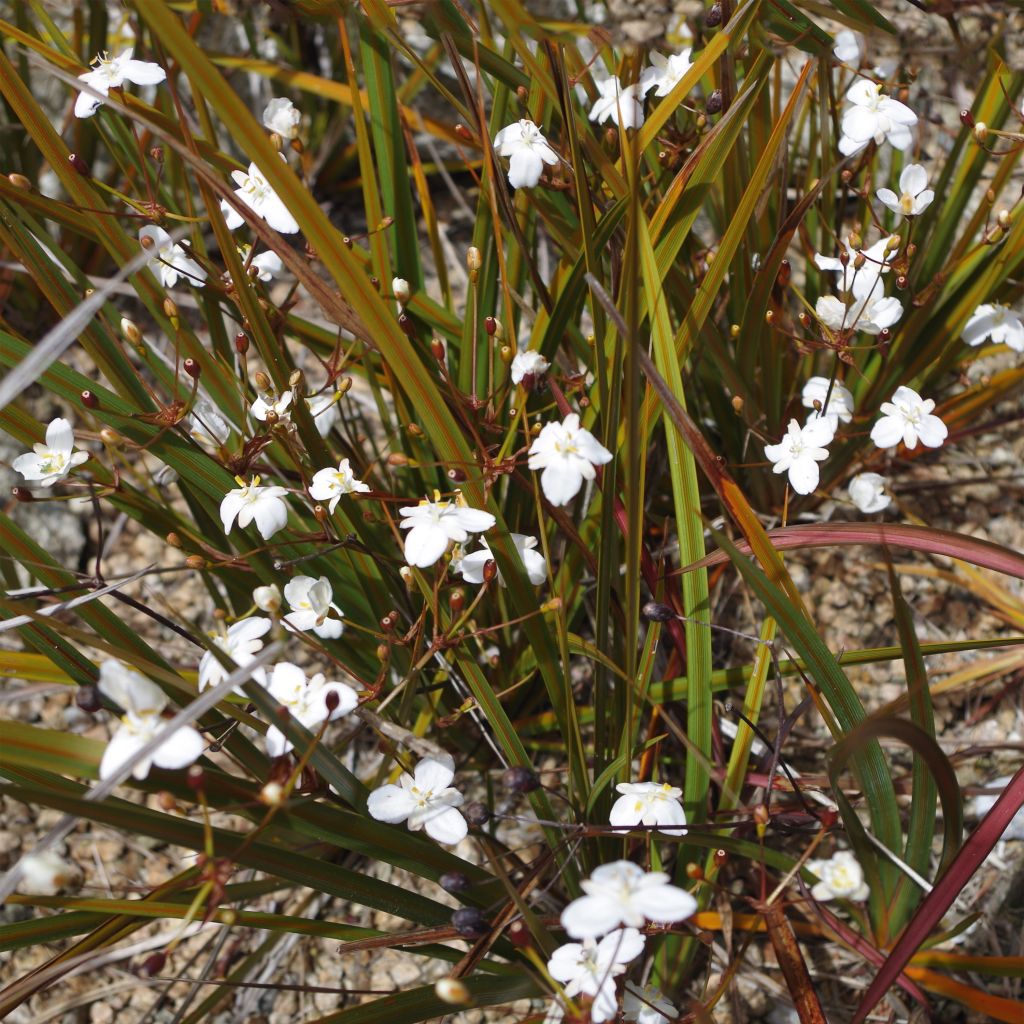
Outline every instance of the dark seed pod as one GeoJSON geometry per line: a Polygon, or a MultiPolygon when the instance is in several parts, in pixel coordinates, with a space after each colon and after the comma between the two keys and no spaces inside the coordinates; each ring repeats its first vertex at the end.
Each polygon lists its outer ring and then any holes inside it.
{"type": "Polygon", "coordinates": [[[87,177],[91,176],[90,168],[86,161],[81,157],[75,153],[69,153],[68,158],[69,164],[73,167],[75,171],[82,175],[87,177]]]}
{"type": "Polygon", "coordinates": [[[201,372],[201,366],[197,361],[191,358],[187,358],[183,364],[183,368],[188,375],[194,379],[199,379],[201,372]]]}
{"type": "Polygon", "coordinates": [[[29,489],[20,486],[16,486],[11,489],[12,496],[18,501],[25,503],[33,501],[34,497],[32,493],[29,489]]]}
{"type": "Polygon", "coordinates": [[[512,923],[508,928],[505,934],[512,944],[520,948],[525,948],[532,945],[532,937],[529,930],[524,921],[520,919],[512,923]]]}
{"type": "Polygon", "coordinates": [[[705,25],[710,28],[715,28],[721,25],[722,21],[722,8],[720,3],[716,1],[708,10],[705,21],[705,25]]]}
{"type": "Polygon", "coordinates": [[[650,621],[661,622],[665,622],[675,618],[677,614],[669,605],[654,601],[649,601],[642,606],[641,612],[644,617],[650,621]]]}
{"type": "Polygon", "coordinates": [[[87,389],[82,391],[80,397],[83,405],[90,409],[95,409],[99,407],[99,400],[95,393],[87,389]]]}
{"type": "Polygon", "coordinates": [[[721,90],[717,89],[710,93],[706,102],[706,113],[712,115],[720,113],[723,107],[723,98],[721,90]]]}
{"type": "Polygon", "coordinates": [[[193,765],[187,769],[185,776],[185,782],[193,791],[198,792],[205,788],[205,770],[198,765],[193,765]]]}
{"type": "Polygon", "coordinates": [[[405,335],[412,338],[415,334],[415,325],[410,317],[403,312],[398,318],[398,324],[405,335]]]}
{"type": "Polygon", "coordinates": [[[98,712],[102,706],[100,698],[100,694],[97,686],[90,684],[85,684],[78,687],[75,696],[75,702],[77,707],[84,712],[91,714],[98,712]]]}
{"type": "Polygon", "coordinates": [[[238,332],[235,337],[234,344],[236,350],[240,355],[244,355],[248,351],[249,345],[249,338],[245,332],[238,332]]]}
{"type": "Polygon", "coordinates": [[[487,823],[491,816],[489,809],[486,805],[479,801],[475,801],[464,805],[461,809],[463,815],[469,825],[476,827],[481,827],[487,823]]]}
{"type": "Polygon", "coordinates": [[[167,956],[162,952],[155,952],[146,958],[139,967],[139,975],[144,978],[151,978],[160,972],[166,964],[167,956]]]}
{"type": "Polygon", "coordinates": [[[448,893],[454,895],[459,895],[469,890],[472,884],[467,876],[460,872],[447,872],[438,878],[438,884],[448,893]]]}
{"type": "Polygon", "coordinates": [[[536,774],[527,768],[519,766],[513,766],[505,770],[502,776],[502,785],[507,791],[522,794],[527,794],[539,788],[540,782],[536,774]]]}
{"type": "Polygon", "coordinates": [[[487,934],[490,929],[488,921],[478,909],[470,907],[465,907],[454,912],[451,919],[451,924],[462,937],[470,939],[478,939],[487,934]]]}

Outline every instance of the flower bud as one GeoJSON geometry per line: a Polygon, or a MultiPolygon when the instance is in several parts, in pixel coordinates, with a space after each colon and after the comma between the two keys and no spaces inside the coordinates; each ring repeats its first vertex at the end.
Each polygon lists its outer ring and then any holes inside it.
{"type": "Polygon", "coordinates": [[[406,587],[410,590],[415,586],[415,576],[412,568],[407,565],[403,565],[399,571],[400,575],[405,583],[406,587]]]}
{"type": "Polygon", "coordinates": [[[485,331],[488,335],[493,337],[495,335],[497,328],[497,320],[492,316],[487,316],[484,320],[485,331]]]}
{"type": "Polygon", "coordinates": [[[687,877],[695,881],[704,879],[704,871],[701,865],[695,862],[688,862],[686,866],[686,871],[687,877]]]}
{"type": "Polygon", "coordinates": [[[744,407],[744,400],[742,396],[738,395],[734,395],[731,399],[731,405],[734,412],[738,415],[742,414],[744,407]]]}
{"type": "Polygon", "coordinates": [[[275,614],[279,611],[282,605],[282,593],[276,584],[258,586],[253,592],[253,600],[256,607],[265,612],[275,614]]]}
{"type": "Polygon", "coordinates": [[[975,123],[973,115],[968,109],[962,109],[959,116],[962,124],[966,127],[973,129],[975,123]]]}
{"type": "Polygon", "coordinates": [[[247,353],[249,346],[249,339],[246,333],[241,331],[236,334],[234,340],[234,346],[237,353],[243,355],[247,353]]]}
{"type": "Polygon", "coordinates": [[[175,302],[169,298],[165,298],[163,302],[163,311],[168,318],[173,322],[177,321],[179,314],[178,308],[175,302]]]}
{"type": "Polygon", "coordinates": [[[279,782],[273,781],[268,781],[261,789],[258,795],[260,802],[269,807],[280,807],[284,801],[285,793],[284,788],[279,782]]]}
{"type": "Polygon", "coordinates": [[[475,246],[470,246],[467,251],[466,256],[466,263],[470,276],[471,280],[476,280],[476,276],[479,272],[482,266],[482,255],[479,249],[475,246]]]}
{"type": "Polygon", "coordinates": [[[133,345],[138,345],[141,341],[141,333],[137,325],[131,320],[127,318],[122,318],[120,322],[122,333],[126,340],[133,345]]]}
{"type": "Polygon", "coordinates": [[[716,867],[721,868],[728,862],[728,854],[726,850],[722,849],[717,849],[713,855],[713,860],[716,867]]]}
{"type": "Polygon", "coordinates": [[[392,292],[394,297],[400,306],[404,307],[410,299],[411,293],[409,282],[405,279],[398,277],[394,277],[392,283],[392,292]]]}
{"type": "Polygon", "coordinates": [[[976,122],[973,128],[973,136],[976,142],[981,143],[986,140],[988,133],[988,126],[983,122],[976,122]]]}
{"type": "Polygon", "coordinates": [[[90,390],[86,389],[81,392],[80,396],[82,404],[89,409],[95,409],[99,407],[100,403],[98,397],[90,390]]]}
{"type": "Polygon", "coordinates": [[[191,358],[187,358],[183,363],[183,368],[189,376],[196,380],[200,379],[201,373],[201,366],[197,361],[191,358]]]}
{"type": "Polygon", "coordinates": [[[453,130],[457,137],[466,142],[473,142],[475,138],[471,131],[464,125],[460,123],[455,125],[453,130]]]}
{"type": "Polygon", "coordinates": [[[20,190],[29,191],[33,188],[29,179],[23,175],[18,173],[10,173],[7,177],[11,185],[20,190]]]}
{"type": "Polygon", "coordinates": [[[454,588],[449,595],[449,607],[453,614],[458,615],[463,609],[465,605],[465,591],[461,588],[454,588]]]}
{"type": "Polygon", "coordinates": [[[200,766],[194,764],[187,769],[185,773],[185,784],[194,791],[198,792],[205,788],[205,770],[200,766]]]}
{"type": "Polygon", "coordinates": [[[997,221],[1000,227],[1007,228],[1010,226],[1010,212],[1004,208],[997,213],[997,221]]]}
{"type": "Polygon", "coordinates": [[[271,382],[269,377],[262,371],[257,371],[254,375],[254,379],[256,387],[260,392],[267,392],[271,390],[271,382]]]}
{"type": "Polygon", "coordinates": [[[408,337],[414,337],[416,332],[415,324],[409,316],[403,313],[398,318],[398,324],[403,333],[408,337]]]}
{"type": "Polygon", "coordinates": [[[121,436],[115,431],[108,427],[103,427],[99,433],[100,439],[106,444],[112,447],[117,447],[121,444],[122,440],[121,436]]]}
{"type": "Polygon", "coordinates": [[[532,792],[539,788],[540,782],[536,774],[529,769],[522,766],[511,766],[502,773],[502,785],[509,792],[524,794],[532,792]]]}
{"type": "Polygon", "coordinates": [[[464,907],[454,912],[451,919],[451,923],[460,936],[471,939],[478,939],[487,934],[490,929],[489,923],[479,909],[471,907],[464,907]]]}
{"type": "Polygon", "coordinates": [[[89,165],[82,157],[75,153],[68,154],[68,160],[73,169],[81,175],[87,177],[91,176],[89,165]]]}
{"type": "Polygon", "coordinates": [[[437,361],[444,363],[446,356],[446,352],[445,347],[442,341],[436,338],[434,338],[431,342],[430,346],[432,354],[437,361]]]}
{"type": "Polygon", "coordinates": [[[492,583],[498,574],[498,569],[495,560],[490,558],[485,561],[482,572],[483,579],[485,583],[492,583]]]}
{"type": "Polygon", "coordinates": [[[442,977],[435,984],[435,993],[439,1000],[449,1005],[465,1006],[471,1002],[471,995],[467,986],[460,980],[450,977],[442,977]]]}
{"type": "Polygon", "coordinates": [[[195,570],[203,570],[206,566],[206,559],[202,556],[193,554],[188,556],[185,560],[185,565],[189,568],[195,570]]]}

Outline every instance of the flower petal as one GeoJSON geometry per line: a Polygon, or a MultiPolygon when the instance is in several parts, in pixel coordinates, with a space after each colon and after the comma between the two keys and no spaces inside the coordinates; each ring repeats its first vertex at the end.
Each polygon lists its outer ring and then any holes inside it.
{"type": "Polygon", "coordinates": [[[387,784],[370,792],[367,803],[367,811],[374,819],[392,824],[397,824],[405,821],[415,808],[415,801],[408,791],[398,786],[391,784],[387,784]]]}

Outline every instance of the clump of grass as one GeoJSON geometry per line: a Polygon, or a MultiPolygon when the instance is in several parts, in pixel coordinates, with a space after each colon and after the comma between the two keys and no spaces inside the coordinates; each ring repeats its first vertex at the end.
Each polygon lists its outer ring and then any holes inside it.
{"type": "MultiPolygon", "coordinates": [[[[799,939],[843,948],[862,965],[846,1019],[939,996],[1008,1022],[1018,1007],[978,981],[1020,967],[1016,960],[929,949],[969,920],[944,914],[1024,799],[1020,772],[966,843],[960,786],[936,735],[927,657],[1020,642],[981,635],[963,643],[919,641],[891,554],[906,547],[1024,579],[1020,553],[915,521],[898,488],[913,461],[940,462],[1020,390],[1024,370],[997,354],[1020,352],[1024,217],[1013,179],[1024,141],[1020,75],[1009,72],[993,38],[970,112],[919,117],[912,67],[874,68],[869,47],[895,26],[863,0],[831,5],[846,34],[820,20],[827,4],[715,4],[675,50],[624,51],[581,24],[542,23],[510,0],[424,7],[419,45],[384,2],[298,4],[275,16],[145,0],[115,26],[97,1],[65,25],[33,3],[1,25],[0,88],[11,146],[0,183],[0,237],[13,267],[14,292],[0,330],[0,426],[31,450],[12,464],[29,527],[0,512],[3,625],[10,676],[73,685],[79,707],[111,723],[108,742],[13,721],[0,723],[0,793],[68,815],[43,845],[84,819],[201,853],[145,900],[37,894],[57,869],[40,854],[8,872],[0,892],[65,914],[0,926],[5,949],[75,937],[43,970],[0,989],[5,1014],[156,917],[339,939],[340,953],[390,946],[449,965],[445,979],[321,1016],[320,1021],[411,1021],[524,999],[571,1020],[710,1020],[761,930],[779,962],[778,988],[803,1023],[827,1019],[799,939]],[[782,555],[792,547],[880,545],[890,564],[892,647],[830,651],[782,555]],[[240,908],[284,886],[387,913],[405,923],[388,933],[240,908]],[[62,565],[32,537],[31,519],[56,501],[84,502],[99,540],[89,567],[62,565]],[[759,618],[752,663],[715,664],[713,638],[736,624],[708,578],[728,572],[759,618]],[[906,699],[869,714],[844,665],[889,661],[906,699]],[[803,783],[790,768],[796,717],[816,716],[834,744],[803,783]],[[161,560],[114,579],[104,563],[124,528],[162,541],[161,560]],[[796,716],[776,714],[768,689],[790,677],[804,690],[796,716]],[[441,208],[451,202],[472,212],[472,230],[451,238],[441,208]],[[30,386],[66,412],[46,425],[33,419],[30,386]],[[230,20],[254,49],[240,55],[213,44],[230,20]],[[381,864],[413,874],[421,888],[381,879],[381,864]],[[460,909],[428,894],[438,881],[460,909]],[[161,794],[161,811],[129,794],[161,794]]],[[[199,1022],[229,1004],[230,989],[190,999],[178,1017],[199,1022]]],[[[1024,615],[976,569],[970,581],[1020,630],[1024,615]]],[[[145,974],[175,976],[178,938],[143,964],[145,974]]]]}

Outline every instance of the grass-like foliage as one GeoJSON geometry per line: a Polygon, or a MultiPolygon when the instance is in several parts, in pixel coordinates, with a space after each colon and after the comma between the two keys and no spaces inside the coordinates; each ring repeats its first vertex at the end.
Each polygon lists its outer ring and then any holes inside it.
{"type": "MultiPolygon", "coordinates": [[[[966,842],[960,785],[936,731],[931,655],[1006,646],[965,680],[1019,671],[1018,636],[922,642],[899,580],[914,550],[1024,631],[1024,609],[1005,579],[1024,579],[1024,555],[920,521],[899,497],[908,473],[943,465],[1022,389],[1024,213],[1020,192],[1024,77],[1004,66],[998,33],[971,56],[972,109],[922,88],[912,63],[876,63],[872,51],[899,31],[898,4],[720,0],[651,49],[626,47],[588,21],[542,22],[513,0],[241,2],[83,1],[69,19],[43,0],[26,0],[0,22],[2,312],[0,426],[14,443],[11,505],[0,516],[0,670],[17,680],[66,684],[99,726],[89,735],[0,721],[0,795],[67,815],[0,883],[2,896],[43,910],[0,927],[0,949],[54,943],[45,966],[0,988],[1,1017],[158,919],[244,935],[226,986],[188,990],[175,1020],[212,1020],[289,934],[338,939],[339,954],[388,946],[424,960],[424,983],[394,993],[353,996],[319,1022],[401,1024],[494,1005],[494,1019],[712,1021],[754,948],[774,948],[772,1000],[806,1024],[952,1001],[997,1021],[1019,1020],[1019,1005],[985,980],[1022,972],[1020,958],[972,955],[947,942],[972,922],[956,898],[1024,800],[1020,773],[966,842]],[[832,650],[788,567],[795,550],[822,546],[882,559],[893,611],[888,647],[832,650]],[[198,853],[144,898],[76,890],[58,844],[80,819],[198,853]],[[73,502],[94,535],[87,565],[60,564],[32,528],[58,502],[73,502]],[[845,1007],[824,1007],[808,948],[847,957],[845,1007]],[[885,707],[850,681],[849,665],[887,662],[906,694],[885,707]],[[288,890],[324,897],[318,919],[275,913],[263,896],[288,890]],[[339,923],[359,907],[394,915],[389,930],[339,923]],[[106,563],[149,535],[151,541],[124,576],[106,563]],[[824,737],[813,754],[790,741],[795,725],[824,737]]],[[[151,977],[185,972],[176,936],[141,965],[151,977]]]]}

